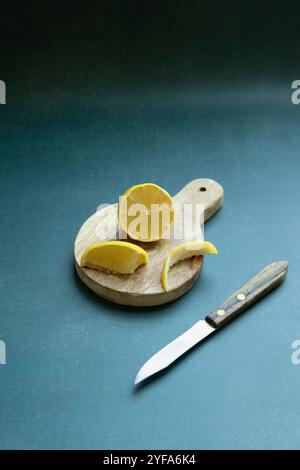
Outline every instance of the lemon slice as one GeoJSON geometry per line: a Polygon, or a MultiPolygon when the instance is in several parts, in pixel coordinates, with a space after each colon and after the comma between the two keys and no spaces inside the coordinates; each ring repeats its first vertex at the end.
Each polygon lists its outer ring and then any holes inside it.
{"type": "Polygon", "coordinates": [[[140,247],[128,242],[120,241],[108,241],[110,242],[95,243],[88,247],[84,252],[81,259],[81,266],[94,269],[101,268],[114,272],[123,273],[133,273],[139,266],[148,262],[148,253],[140,247]]]}
{"type": "Polygon", "coordinates": [[[194,256],[214,254],[217,254],[217,250],[215,246],[211,242],[205,241],[191,241],[180,245],[173,249],[164,262],[161,278],[162,285],[165,291],[169,291],[168,284],[168,273],[171,267],[175,264],[180,261],[194,256]]]}
{"type": "Polygon", "coordinates": [[[133,186],[126,191],[120,199],[118,217],[119,215],[119,223],[121,227],[132,239],[146,242],[150,242],[162,239],[168,232],[174,221],[174,209],[171,197],[168,192],[156,184],[150,183],[146,183],[133,186]]]}

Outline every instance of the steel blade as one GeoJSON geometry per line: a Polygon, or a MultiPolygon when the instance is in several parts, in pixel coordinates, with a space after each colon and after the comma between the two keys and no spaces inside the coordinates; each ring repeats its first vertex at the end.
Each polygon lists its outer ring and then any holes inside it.
{"type": "Polygon", "coordinates": [[[135,379],[135,385],[142,381],[167,367],[190,349],[216,330],[204,320],[200,320],[189,329],[151,357],[142,367],[139,371],[135,379]]]}

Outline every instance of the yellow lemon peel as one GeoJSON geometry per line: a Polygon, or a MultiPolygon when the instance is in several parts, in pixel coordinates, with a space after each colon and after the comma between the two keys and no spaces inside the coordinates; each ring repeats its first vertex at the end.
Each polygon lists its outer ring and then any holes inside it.
{"type": "Polygon", "coordinates": [[[217,254],[217,250],[215,246],[211,242],[205,241],[193,241],[184,243],[174,248],[167,257],[164,262],[161,277],[161,282],[163,287],[165,291],[169,291],[168,280],[168,274],[171,267],[178,262],[191,257],[195,256],[204,255],[217,254]]]}
{"type": "Polygon", "coordinates": [[[81,258],[81,266],[88,268],[97,269],[101,268],[108,271],[126,274],[132,273],[140,266],[148,262],[148,253],[143,249],[135,244],[123,241],[109,241],[107,242],[95,243],[86,248],[81,258]]]}

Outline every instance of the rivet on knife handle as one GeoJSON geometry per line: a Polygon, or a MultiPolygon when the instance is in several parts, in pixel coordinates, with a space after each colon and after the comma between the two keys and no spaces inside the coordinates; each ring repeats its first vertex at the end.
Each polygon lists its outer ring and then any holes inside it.
{"type": "Polygon", "coordinates": [[[258,300],[282,282],[288,270],[288,261],[278,261],[268,265],[247,283],[227,299],[223,304],[213,311],[206,317],[206,321],[215,328],[219,328],[223,326],[258,300]]]}

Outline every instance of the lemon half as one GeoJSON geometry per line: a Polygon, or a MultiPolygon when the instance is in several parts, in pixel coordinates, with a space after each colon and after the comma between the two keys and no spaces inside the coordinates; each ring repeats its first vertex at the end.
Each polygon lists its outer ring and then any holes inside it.
{"type": "Polygon", "coordinates": [[[132,273],[140,266],[148,262],[148,253],[140,247],[128,242],[120,241],[110,241],[108,242],[94,243],[86,249],[81,258],[81,266],[94,269],[101,268],[114,272],[123,273],[132,273]]]}
{"type": "Polygon", "coordinates": [[[149,242],[160,240],[167,234],[174,221],[174,210],[172,198],[168,192],[159,186],[153,183],[145,183],[130,187],[123,195],[120,199],[118,215],[121,228],[134,240],[149,242]]]}
{"type": "Polygon", "coordinates": [[[168,282],[168,274],[171,267],[175,264],[180,261],[194,256],[214,254],[217,254],[217,250],[215,246],[211,242],[205,241],[191,241],[180,245],[173,249],[165,260],[164,263],[161,278],[161,282],[163,287],[165,291],[169,291],[168,282]]]}

